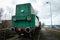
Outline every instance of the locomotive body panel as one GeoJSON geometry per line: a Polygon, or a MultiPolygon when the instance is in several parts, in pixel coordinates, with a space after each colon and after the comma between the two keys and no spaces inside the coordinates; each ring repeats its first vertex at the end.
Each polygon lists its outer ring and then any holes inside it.
{"type": "Polygon", "coordinates": [[[35,26],[35,15],[31,15],[31,17],[30,15],[31,19],[32,20],[28,21],[26,16],[22,17],[24,16],[19,17],[21,16],[16,17],[18,16],[14,16],[13,15],[12,20],[13,27],[20,28],[25,28],[29,27],[34,28],[35,26]],[[16,18],[16,20],[13,19],[16,18]]]}

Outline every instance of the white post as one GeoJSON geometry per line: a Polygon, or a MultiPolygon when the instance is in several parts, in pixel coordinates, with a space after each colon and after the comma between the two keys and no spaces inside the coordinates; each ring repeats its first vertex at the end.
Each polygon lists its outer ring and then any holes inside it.
{"type": "Polygon", "coordinates": [[[52,26],[52,12],[51,5],[51,1],[50,3],[50,8],[51,20],[51,28],[52,26]]]}
{"type": "Polygon", "coordinates": [[[52,26],[52,13],[51,2],[45,2],[50,5],[50,10],[51,22],[51,28],[52,26]]]}

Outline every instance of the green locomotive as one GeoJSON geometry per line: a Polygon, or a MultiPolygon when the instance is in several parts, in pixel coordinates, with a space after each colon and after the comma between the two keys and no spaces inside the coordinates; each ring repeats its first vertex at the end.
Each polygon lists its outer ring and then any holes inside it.
{"type": "Polygon", "coordinates": [[[25,3],[27,4],[20,4],[16,5],[16,15],[14,16],[12,16],[12,25],[15,29],[15,31],[21,35],[24,35],[28,33],[28,34],[33,35],[35,32],[36,31],[39,29],[40,29],[39,20],[38,16],[35,15],[34,13],[35,13],[30,3],[25,3]]]}

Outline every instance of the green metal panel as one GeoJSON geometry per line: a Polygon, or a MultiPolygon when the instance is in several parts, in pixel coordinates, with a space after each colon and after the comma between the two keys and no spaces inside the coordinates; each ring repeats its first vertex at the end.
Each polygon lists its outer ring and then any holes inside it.
{"type": "Polygon", "coordinates": [[[35,15],[31,14],[31,27],[34,28],[35,26],[35,15]]]}
{"type": "Polygon", "coordinates": [[[12,16],[12,27],[15,27],[15,23],[13,19],[16,17],[14,16],[12,16]]]}
{"type": "Polygon", "coordinates": [[[16,20],[21,20],[19,21],[23,20],[26,20],[26,16],[16,16],[16,20]]]}
{"type": "Polygon", "coordinates": [[[30,3],[26,3],[28,4],[24,4],[16,5],[16,15],[12,17],[12,26],[14,27],[21,28],[25,28],[29,27],[34,28],[35,26],[35,15],[31,14],[35,12],[33,11],[30,3]],[[27,20],[27,16],[30,16],[31,17],[31,21],[29,21],[27,20]],[[21,11],[22,9],[22,13],[21,11]],[[15,22],[14,20],[15,18],[15,22]]]}
{"type": "MultiPolygon", "coordinates": [[[[21,28],[25,28],[29,27],[34,28],[35,26],[35,15],[31,15],[31,21],[25,20],[15,20],[17,21],[12,20],[13,26],[14,27],[21,28]]],[[[13,18],[14,18],[14,17],[13,16],[13,18]]]]}
{"type": "Polygon", "coordinates": [[[29,15],[31,14],[31,4],[29,3],[25,4],[16,5],[16,16],[23,16],[26,15],[24,16],[29,15]],[[23,12],[20,11],[24,10],[23,11],[23,12]]]}

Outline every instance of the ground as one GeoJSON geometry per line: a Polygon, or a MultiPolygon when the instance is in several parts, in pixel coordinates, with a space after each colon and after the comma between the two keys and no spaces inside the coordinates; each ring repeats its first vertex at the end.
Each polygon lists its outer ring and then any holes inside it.
{"type": "Polygon", "coordinates": [[[57,38],[53,36],[48,32],[47,33],[46,29],[42,28],[41,33],[40,31],[41,36],[40,34],[40,40],[59,40],[57,38]]]}
{"type": "MultiPolygon", "coordinates": [[[[49,33],[51,32],[46,32],[48,31],[44,28],[43,27],[41,31],[40,29],[40,32],[36,34],[33,38],[35,39],[33,40],[59,40],[54,36],[49,33]]],[[[21,40],[16,37],[19,37],[17,35],[14,37],[6,40],[21,40]]],[[[30,39],[26,39],[27,40],[32,40],[30,39]]],[[[25,39],[24,39],[24,40],[25,40],[25,39]]]]}

